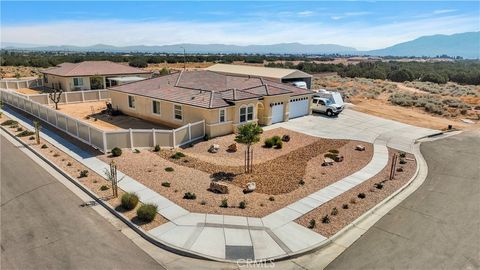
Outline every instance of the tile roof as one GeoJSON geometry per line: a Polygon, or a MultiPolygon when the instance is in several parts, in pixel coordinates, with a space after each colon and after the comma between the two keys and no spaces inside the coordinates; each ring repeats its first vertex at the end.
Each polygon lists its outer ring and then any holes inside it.
{"type": "Polygon", "coordinates": [[[132,67],[126,65],[112,62],[108,61],[85,61],[78,63],[63,63],[58,65],[58,66],[42,70],[43,73],[66,77],[71,76],[83,76],[106,75],[112,75],[135,74],[147,74],[152,72],[141,69],[132,67]]]}
{"type": "Polygon", "coordinates": [[[207,70],[226,74],[239,75],[249,75],[267,78],[274,78],[278,79],[287,78],[308,78],[313,76],[300,70],[292,69],[277,68],[258,66],[243,65],[225,64],[216,64],[206,68],[207,70]]]}
{"type": "Polygon", "coordinates": [[[131,94],[145,96],[157,99],[206,108],[217,108],[229,106],[236,101],[248,99],[259,99],[264,96],[286,94],[294,95],[305,94],[312,94],[310,90],[302,89],[288,84],[278,83],[261,78],[245,77],[225,75],[210,71],[203,70],[201,71],[185,71],[136,82],[129,83],[110,88],[110,90],[131,94]]]}

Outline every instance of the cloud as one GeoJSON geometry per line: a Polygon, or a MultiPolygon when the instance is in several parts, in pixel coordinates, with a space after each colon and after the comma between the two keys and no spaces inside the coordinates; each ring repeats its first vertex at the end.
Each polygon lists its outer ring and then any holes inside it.
{"type": "Polygon", "coordinates": [[[416,38],[423,35],[444,34],[450,34],[469,31],[479,31],[479,19],[477,15],[467,16],[441,16],[377,25],[360,21],[339,23],[334,24],[322,21],[282,20],[257,20],[204,22],[200,21],[171,21],[163,20],[141,21],[111,20],[78,20],[47,22],[39,22],[34,24],[14,25],[1,24],[2,42],[31,43],[49,45],[72,45],[85,46],[101,43],[121,46],[132,45],[158,45],[184,43],[191,43],[208,44],[215,43],[244,45],[255,44],[269,44],[291,42],[298,42],[306,44],[320,44],[324,43],[337,44],[359,48],[374,49],[381,48],[416,38]]]}
{"type": "Polygon", "coordinates": [[[338,20],[346,18],[351,17],[363,16],[372,14],[372,12],[366,12],[363,11],[359,12],[346,12],[340,15],[334,15],[330,17],[330,18],[334,20],[338,20]]]}
{"type": "Polygon", "coordinates": [[[451,13],[456,11],[458,10],[452,9],[443,9],[441,10],[437,10],[433,11],[433,14],[442,14],[451,13]]]}
{"type": "Polygon", "coordinates": [[[300,11],[302,12],[299,12],[296,14],[303,17],[312,16],[316,13],[312,11],[300,11]]]}

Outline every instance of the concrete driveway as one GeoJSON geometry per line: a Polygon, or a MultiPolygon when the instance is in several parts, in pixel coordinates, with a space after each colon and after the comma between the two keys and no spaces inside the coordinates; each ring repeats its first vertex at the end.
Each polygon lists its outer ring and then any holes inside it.
{"type": "Polygon", "coordinates": [[[339,139],[350,139],[374,143],[386,143],[387,146],[407,152],[412,152],[412,146],[416,139],[439,132],[440,131],[418,127],[382,118],[351,110],[347,108],[337,117],[331,118],[323,115],[317,114],[298,118],[266,127],[266,129],[270,129],[278,127],[282,127],[314,136],[339,139]]]}

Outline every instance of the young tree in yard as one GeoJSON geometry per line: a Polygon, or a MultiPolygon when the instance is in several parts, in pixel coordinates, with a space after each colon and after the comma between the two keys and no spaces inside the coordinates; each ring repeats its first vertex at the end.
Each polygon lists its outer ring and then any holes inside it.
{"type": "Polygon", "coordinates": [[[119,180],[117,176],[117,166],[113,160],[112,160],[110,164],[109,163],[110,167],[109,169],[105,169],[104,172],[109,182],[110,180],[112,187],[113,197],[117,198],[118,196],[118,181],[119,183],[122,179],[123,181],[123,177],[119,180]]]}
{"type": "Polygon", "coordinates": [[[245,172],[250,174],[253,170],[253,149],[250,147],[254,144],[260,141],[260,135],[263,131],[261,127],[259,127],[257,123],[248,123],[243,125],[238,128],[238,133],[236,136],[235,141],[239,143],[247,145],[247,149],[245,155],[245,172]]]}
{"type": "Polygon", "coordinates": [[[41,126],[39,121],[34,121],[35,135],[36,143],[39,144],[40,144],[40,134],[39,136],[41,126]]]}
{"type": "Polygon", "coordinates": [[[53,101],[55,105],[55,109],[58,110],[58,103],[60,102],[61,96],[63,92],[63,90],[59,89],[54,89],[53,92],[49,93],[49,99],[53,101]]]}

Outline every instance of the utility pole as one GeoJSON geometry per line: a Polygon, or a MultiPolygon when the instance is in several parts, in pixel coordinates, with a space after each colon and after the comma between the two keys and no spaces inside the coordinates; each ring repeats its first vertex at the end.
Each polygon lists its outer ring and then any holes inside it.
{"type": "Polygon", "coordinates": [[[186,70],[186,51],[184,47],[183,46],[181,47],[183,50],[183,54],[184,66],[184,70],[186,70]]]}

